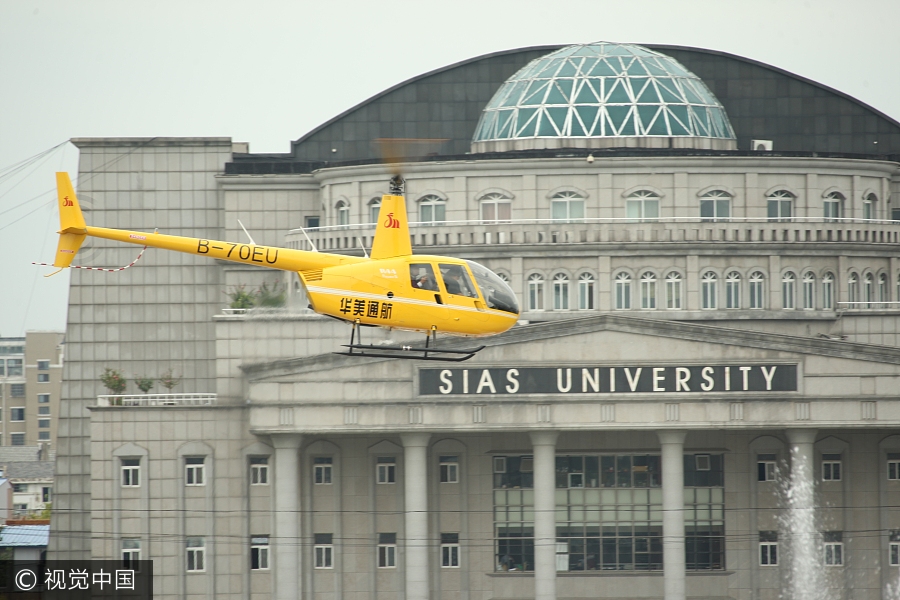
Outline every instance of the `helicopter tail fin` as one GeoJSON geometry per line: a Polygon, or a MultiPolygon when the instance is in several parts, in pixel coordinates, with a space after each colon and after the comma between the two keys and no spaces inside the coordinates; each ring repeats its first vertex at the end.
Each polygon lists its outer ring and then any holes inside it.
{"type": "Polygon", "coordinates": [[[53,266],[64,268],[70,266],[78,250],[81,246],[86,236],[86,224],[68,173],[58,171],[56,175],[57,183],[58,201],[60,216],[60,236],[53,266]]]}
{"type": "Polygon", "coordinates": [[[405,197],[401,195],[383,195],[376,230],[371,249],[371,259],[378,259],[390,258],[411,255],[412,251],[406,210],[405,197]]]}

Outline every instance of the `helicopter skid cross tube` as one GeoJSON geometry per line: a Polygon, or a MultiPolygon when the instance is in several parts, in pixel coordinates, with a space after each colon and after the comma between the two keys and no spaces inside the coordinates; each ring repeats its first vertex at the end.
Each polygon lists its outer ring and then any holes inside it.
{"type": "Polygon", "coordinates": [[[425,348],[406,345],[397,346],[361,344],[361,331],[359,335],[359,343],[355,343],[357,338],[357,328],[362,325],[358,319],[352,323],[350,343],[342,346],[350,350],[343,352],[336,352],[335,354],[358,357],[404,358],[405,359],[461,362],[469,359],[485,347],[484,345],[474,348],[457,350],[436,348],[437,340],[437,328],[433,325],[430,334],[426,336],[425,348]],[[429,353],[443,355],[457,355],[455,356],[429,356],[429,353]],[[405,354],[410,352],[415,354],[405,354]]]}

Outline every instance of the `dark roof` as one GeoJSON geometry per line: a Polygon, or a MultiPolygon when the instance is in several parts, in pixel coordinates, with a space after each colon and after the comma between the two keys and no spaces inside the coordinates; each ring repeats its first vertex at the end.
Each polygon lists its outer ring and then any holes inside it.
{"type": "Polygon", "coordinates": [[[11,480],[20,480],[51,479],[54,477],[55,465],[55,461],[25,461],[21,462],[6,462],[4,476],[11,480]]]}
{"type": "MultiPolygon", "coordinates": [[[[329,163],[377,159],[378,152],[371,141],[378,138],[436,138],[448,140],[438,149],[441,156],[466,155],[482,109],[502,83],[526,63],[563,46],[555,45],[522,48],[492,53],[455,63],[401,82],[339,114],[293,142],[290,155],[243,155],[236,158],[232,172],[253,172],[248,163],[265,162],[271,165],[265,172],[306,173],[329,163]]],[[[893,155],[900,154],[900,122],[842,92],[771,65],[719,51],[679,46],[644,44],[649,48],[669,54],[703,79],[725,107],[737,136],[739,149],[749,149],[751,139],[773,140],[775,151],[893,155]]]]}

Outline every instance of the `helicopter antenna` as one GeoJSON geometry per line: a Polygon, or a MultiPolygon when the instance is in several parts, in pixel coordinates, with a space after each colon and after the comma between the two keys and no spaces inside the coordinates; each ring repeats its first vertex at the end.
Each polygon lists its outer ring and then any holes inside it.
{"type": "Polygon", "coordinates": [[[303,227],[299,227],[299,228],[309,243],[311,247],[313,252],[318,252],[318,250],[315,245],[311,239],[308,235],[303,227]]]}
{"type": "Polygon", "coordinates": [[[255,247],[257,245],[244,226],[240,220],[238,219],[237,221],[249,239],[251,244],[255,247]]]}
{"type": "Polygon", "coordinates": [[[364,252],[365,257],[368,258],[369,258],[368,252],[367,252],[362,240],[358,237],[357,238],[357,239],[360,244],[360,245],[364,252]]]}

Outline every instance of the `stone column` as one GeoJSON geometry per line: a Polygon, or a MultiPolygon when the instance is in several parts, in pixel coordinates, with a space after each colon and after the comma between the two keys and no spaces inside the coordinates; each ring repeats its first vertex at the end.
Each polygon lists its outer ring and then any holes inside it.
{"type": "Polygon", "coordinates": [[[405,554],[406,600],[429,600],[430,593],[428,560],[431,550],[428,543],[427,450],[431,433],[411,433],[400,435],[404,447],[405,541],[405,554]]]}
{"type": "Polygon", "coordinates": [[[533,445],[534,507],[535,600],[556,600],[556,552],[555,493],[555,449],[558,431],[540,431],[529,433],[533,445]]]}
{"type": "Polygon", "coordinates": [[[814,443],[817,436],[817,429],[787,429],[786,434],[790,444],[791,465],[790,470],[790,490],[787,496],[790,515],[787,520],[789,537],[792,597],[796,600],[815,600],[821,596],[820,571],[818,567],[821,563],[816,542],[816,527],[814,494],[813,459],[814,443]]]}
{"type": "Polygon", "coordinates": [[[665,600],[685,600],[686,563],[685,558],[684,493],[684,443],[687,431],[659,431],[657,433],[661,446],[663,501],[663,547],[664,593],[665,600]]]}
{"type": "Polygon", "coordinates": [[[302,596],[301,585],[301,566],[299,549],[301,540],[300,512],[299,449],[301,442],[301,434],[273,434],[272,438],[275,451],[274,483],[275,487],[275,527],[274,536],[275,596],[276,600],[300,600],[302,596]]]}

